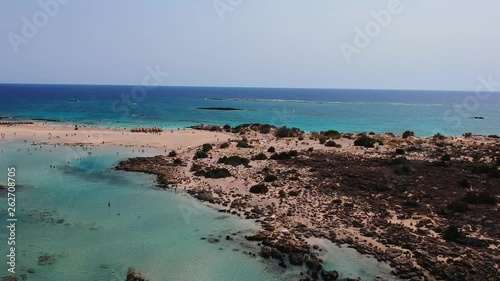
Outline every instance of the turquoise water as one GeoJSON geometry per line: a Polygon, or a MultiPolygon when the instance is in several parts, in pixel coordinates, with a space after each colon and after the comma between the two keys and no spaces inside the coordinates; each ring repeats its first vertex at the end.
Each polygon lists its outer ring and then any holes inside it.
{"type": "MultiPolygon", "coordinates": [[[[1,141],[0,145],[1,153],[0,171],[7,171],[8,166],[16,167],[19,188],[17,192],[17,273],[25,273],[28,268],[36,270],[27,280],[48,281],[84,281],[93,280],[120,281],[125,279],[127,268],[131,265],[151,280],[239,280],[243,281],[276,280],[293,280],[299,269],[283,271],[275,265],[265,262],[259,257],[254,258],[244,254],[243,251],[258,252],[257,246],[241,238],[257,228],[253,222],[222,214],[184,195],[155,189],[152,176],[116,171],[112,169],[119,159],[132,156],[155,155],[154,151],[132,153],[130,148],[93,147],[91,156],[81,147],[34,146],[21,141],[13,142],[1,141]],[[38,256],[46,253],[56,259],[52,265],[38,265],[38,256]],[[220,242],[211,244],[201,238],[220,237],[220,242]],[[233,241],[226,241],[224,236],[237,233],[233,241]],[[111,201],[111,207],[106,206],[111,201]]],[[[353,274],[370,281],[377,275],[385,274],[388,270],[372,259],[368,259],[356,253],[330,250],[325,266],[330,269],[336,269],[347,276],[353,274]]],[[[0,251],[6,262],[7,244],[7,233],[2,231],[0,235],[0,251]]],[[[5,223],[7,203],[3,196],[0,200],[0,220],[5,223]]],[[[2,262],[0,268],[0,277],[7,275],[6,263],[2,262]]],[[[1,172],[0,182],[5,184],[7,173],[1,172]]]]}
{"type": "Polygon", "coordinates": [[[134,87],[126,86],[25,85],[16,85],[0,84],[0,115],[14,120],[21,119],[42,118],[59,120],[70,124],[74,123],[107,127],[160,126],[166,128],[176,128],[200,124],[237,125],[244,123],[268,123],[278,126],[298,127],[306,131],[317,131],[333,129],[343,132],[372,132],[381,133],[392,132],[398,134],[410,129],[420,136],[431,136],[439,132],[446,135],[461,135],[466,132],[486,135],[495,134],[500,135],[500,93],[449,92],[382,90],[257,89],[249,88],[204,88],[182,87],[158,87],[137,95],[134,87]],[[197,107],[231,107],[244,109],[240,111],[220,111],[198,110],[197,107]],[[484,119],[475,119],[470,117],[484,117],[484,119]]]}

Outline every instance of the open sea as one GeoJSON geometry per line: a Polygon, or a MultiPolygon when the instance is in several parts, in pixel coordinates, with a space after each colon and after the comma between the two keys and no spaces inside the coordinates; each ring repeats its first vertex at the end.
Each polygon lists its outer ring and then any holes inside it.
{"type": "Polygon", "coordinates": [[[438,132],[445,135],[461,135],[467,132],[485,135],[500,134],[500,93],[482,92],[407,91],[395,90],[360,90],[236,88],[178,87],[159,87],[147,89],[143,87],[121,86],[43,85],[28,85],[0,84],[0,116],[6,119],[32,119],[36,118],[49,119],[65,123],[112,127],[132,128],[138,126],[159,126],[165,128],[180,128],[199,124],[236,125],[244,123],[267,123],[278,126],[297,127],[306,131],[317,131],[333,129],[343,132],[369,132],[382,133],[391,132],[399,135],[406,130],[414,131],[417,136],[431,136],[438,132]],[[217,111],[196,109],[201,107],[228,107],[242,109],[238,111],[217,111]]]}
{"type": "MultiPolygon", "coordinates": [[[[112,170],[118,161],[130,157],[155,155],[157,151],[132,152],[130,148],[91,147],[92,154],[88,154],[90,148],[43,145],[32,145],[31,140],[0,140],[0,184],[6,185],[8,167],[15,167],[18,190],[16,194],[16,276],[27,275],[27,280],[46,281],[124,281],[128,266],[134,267],[152,281],[204,280],[241,281],[293,280],[303,268],[284,270],[257,257],[251,257],[243,252],[257,253],[260,248],[242,238],[256,229],[256,223],[220,213],[212,207],[198,202],[183,193],[155,189],[153,176],[112,170]],[[204,238],[219,237],[220,243],[209,244],[204,238]],[[235,234],[234,241],[226,241],[224,236],[235,234]]],[[[430,136],[438,132],[447,135],[460,135],[466,132],[478,134],[500,134],[500,95],[495,93],[478,95],[470,92],[450,92],[278,89],[162,87],[151,89],[117,86],[20,85],[5,84],[0,86],[0,120],[49,119],[53,122],[110,127],[130,128],[138,126],[160,126],[166,128],[179,128],[199,124],[215,124],[268,123],[278,126],[298,127],[306,131],[334,129],[344,132],[393,132],[399,134],[409,129],[421,136],[430,136]],[[217,111],[196,109],[201,107],[229,107],[241,109],[237,111],[217,111]]],[[[343,277],[360,277],[364,280],[391,280],[390,267],[351,249],[324,242],[322,256],[326,270],[338,270],[343,277]]],[[[0,194],[1,231],[0,236],[0,278],[7,275],[7,198],[0,194]]]]}

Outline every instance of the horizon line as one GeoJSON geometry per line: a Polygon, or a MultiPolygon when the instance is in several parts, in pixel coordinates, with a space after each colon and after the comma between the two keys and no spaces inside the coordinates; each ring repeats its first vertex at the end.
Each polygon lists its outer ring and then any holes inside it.
{"type": "MultiPolygon", "coordinates": [[[[250,89],[286,89],[309,90],[355,90],[378,91],[416,91],[439,92],[475,92],[475,90],[450,90],[418,89],[406,89],[384,88],[344,88],[300,87],[283,87],[245,86],[204,86],[196,85],[192,86],[182,85],[158,85],[156,86],[151,86],[149,87],[164,88],[175,88],[173,87],[182,88],[207,88],[250,89]]],[[[135,87],[145,86],[144,85],[136,84],[103,84],[81,83],[72,83],[68,84],[64,83],[34,83],[26,82],[28,83],[10,82],[0,82],[0,86],[7,85],[19,85],[42,86],[103,86],[114,87],[118,86],[135,87]]],[[[500,91],[494,91],[491,93],[500,93],[500,91]]]]}

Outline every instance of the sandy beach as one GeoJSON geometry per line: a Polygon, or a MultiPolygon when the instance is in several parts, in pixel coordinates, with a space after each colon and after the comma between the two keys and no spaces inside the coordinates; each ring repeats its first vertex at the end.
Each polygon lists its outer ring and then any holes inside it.
{"type": "Polygon", "coordinates": [[[215,133],[190,129],[173,130],[169,130],[159,133],[136,133],[129,130],[117,129],[108,129],[95,127],[79,126],[77,131],[74,126],[55,125],[43,123],[36,123],[8,126],[0,126],[1,138],[7,140],[16,138],[20,139],[24,138],[52,144],[69,145],[82,145],[99,146],[104,145],[154,148],[160,151],[169,150],[181,150],[201,145],[206,142],[221,143],[229,140],[235,136],[223,133],[215,133]]]}

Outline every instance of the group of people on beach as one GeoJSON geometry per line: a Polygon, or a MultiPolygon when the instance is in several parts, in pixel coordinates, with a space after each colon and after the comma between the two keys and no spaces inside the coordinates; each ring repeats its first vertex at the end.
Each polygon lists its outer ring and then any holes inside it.
{"type": "Polygon", "coordinates": [[[162,130],[164,129],[157,127],[137,127],[139,128],[135,128],[131,129],[131,132],[135,132],[148,133],[158,134],[164,131],[162,130]]]}

